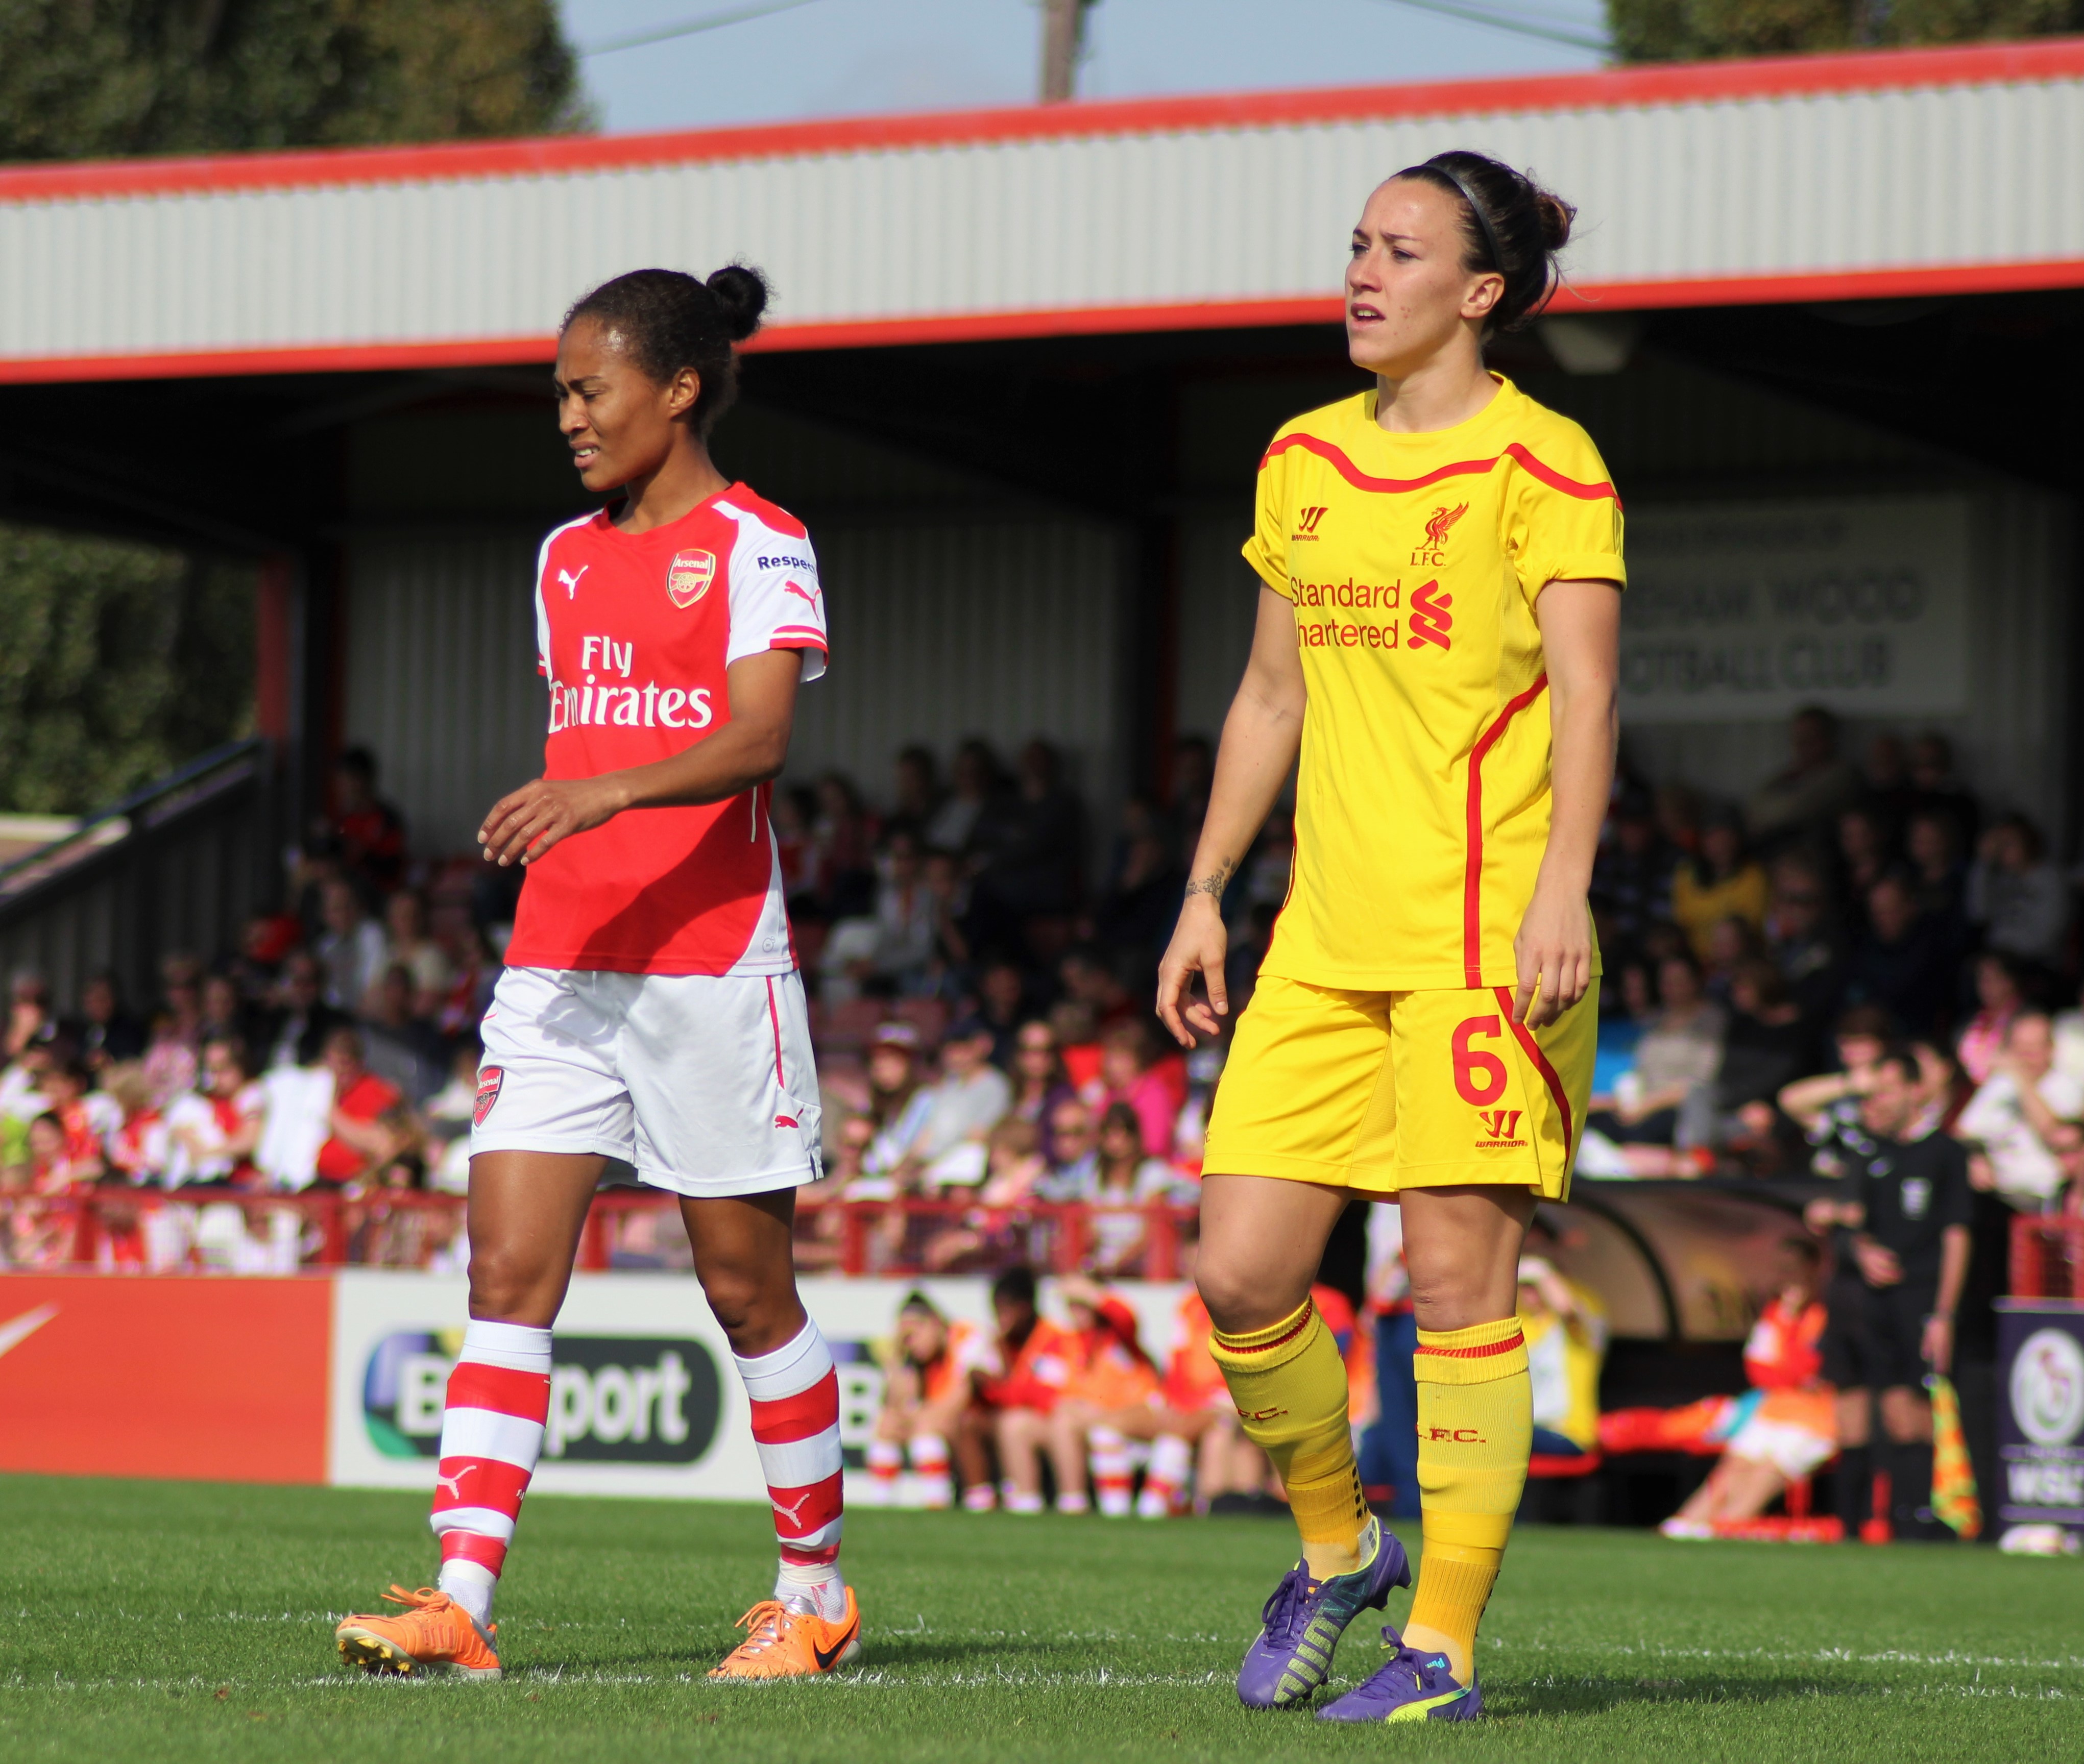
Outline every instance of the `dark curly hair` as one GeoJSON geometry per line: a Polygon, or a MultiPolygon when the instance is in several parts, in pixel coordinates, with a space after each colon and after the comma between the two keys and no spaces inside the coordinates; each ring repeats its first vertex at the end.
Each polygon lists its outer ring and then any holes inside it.
{"type": "Polygon", "coordinates": [[[1472,150],[1450,150],[1398,172],[1395,177],[1429,182],[1453,197],[1461,209],[1465,242],[1464,267],[1472,272],[1495,270],[1504,277],[1505,288],[1485,326],[1485,333],[1518,329],[1543,309],[1561,281],[1556,256],[1568,242],[1576,209],[1521,172],[1472,150]]]}
{"type": "Polygon", "coordinates": [[[701,387],[688,418],[693,431],[704,438],[737,396],[737,363],[734,346],[755,334],[769,298],[769,286],[758,269],[734,263],[703,279],[663,269],[641,269],[612,278],[582,297],[565,315],[560,335],[583,317],[615,333],[631,361],[653,381],[663,385],[685,367],[695,370],[701,387]]]}

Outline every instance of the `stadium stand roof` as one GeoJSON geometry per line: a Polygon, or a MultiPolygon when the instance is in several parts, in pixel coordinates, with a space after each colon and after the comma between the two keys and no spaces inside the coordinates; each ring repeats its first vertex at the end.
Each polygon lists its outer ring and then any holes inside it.
{"type": "Polygon", "coordinates": [[[543,362],[563,306],[591,282],[645,261],[704,268],[732,253],[762,264],[779,290],[765,348],[799,349],[1334,321],[1341,241],[1363,192],[1385,172],[1450,146],[1471,146],[1531,167],[1597,218],[1572,250],[1565,309],[1618,311],[2084,287],[2084,38],[2011,44],[1644,68],[1592,74],[1070,105],[702,132],[24,167],[0,171],[0,383],[167,378],[543,362]]]}

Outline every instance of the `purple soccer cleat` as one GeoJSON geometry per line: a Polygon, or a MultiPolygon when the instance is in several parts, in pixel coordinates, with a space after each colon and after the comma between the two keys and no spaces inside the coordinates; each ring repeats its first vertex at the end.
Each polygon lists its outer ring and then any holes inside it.
{"type": "Polygon", "coordinates": [[[1311,1581],[1303,1563],[1288,1572],[1262,1609],[1262,1633],[1248,1648],[1236,1682],[1240,1700],[1250,1708],[1286,1707],[1310,1697],[1327,1679],[1338,1639],[1352,1621],[1366,1608],[1383,1609],[1391,1588],[1409,1584],[1411,1576],[1405,1553],[1399,1540],[1371,1518],[1362,1548],[1371,1551],[1359,1569],[1319,1581],[1311,1581]]]}
{"type": "Polygon", "coordinates": [[[1474,1680],[1465,1686],[1455,1678],[1444,1653],[1423,1652],[1405,1645],[1394,1628],[1383,1628],[1384,1645],[1396,1649],[1393,1657],[1361,1685],[1315,1712],[1319,1720],[1356,1723],[1476,1720],[1483,1712],[1483,1701],[1480,1686],[1474,1680]]]}

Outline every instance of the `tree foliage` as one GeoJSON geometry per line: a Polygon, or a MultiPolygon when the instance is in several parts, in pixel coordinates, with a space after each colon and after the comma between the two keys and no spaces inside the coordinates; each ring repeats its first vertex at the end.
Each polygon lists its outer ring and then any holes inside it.
{"type": "Polygon", "coordinates": [[[543,133],[581,125],[586,120],[574,55],[560,30],[553,0],[0,0],[0,159],[22,160],[367,144],[543,133]]]}
{"type": "Polygon", "coordinates": [[[27,813],[78,813],[115,799],[210,747],[250,730],[253,702],[253,576],[249,568],[195,561],[161,548],[0,525],[0,809],[27,813]]]}
{"type": "Polygon", "coordinates": [[[1630,63],[2003,40],[2084,30],[2084,0],[1607,0],[1609,32],[1618,59],[1630,63]]]}

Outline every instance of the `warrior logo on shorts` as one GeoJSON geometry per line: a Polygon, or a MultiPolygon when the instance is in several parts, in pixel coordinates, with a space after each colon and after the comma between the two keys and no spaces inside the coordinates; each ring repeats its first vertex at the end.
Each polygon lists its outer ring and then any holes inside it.
{"type": "Polygon", "coordinates": [[[1476,1142],[1476,1149],[1523,1147],[1526,1142],[1517,1136],[1524,1110],[1494,1108],[1477,1111],[1481,1136],[1476,1142]]]}
{"type": "Polygon", "coordinates": [[[670,599],[676,607],[684,610],[695,605],[708,590],[716,571],[715,554],[705,550],[687,550],[676,553],[669,566],[667,585],[670,599]]]}
{"type": "Polygon", "coordinates": [[[497,1066],[485,1066],[481,1069],[473,1112],[473,1124],[481,1127],[497,1102],[503,1082],[503,1068],[497,1066]]]}

